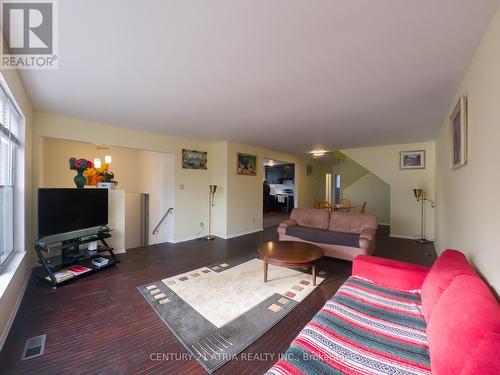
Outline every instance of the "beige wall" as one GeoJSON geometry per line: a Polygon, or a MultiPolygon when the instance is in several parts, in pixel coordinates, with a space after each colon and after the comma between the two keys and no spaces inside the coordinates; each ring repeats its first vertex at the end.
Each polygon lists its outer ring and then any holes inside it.
{"type": "MultiPolygon", "coordinates": [[[[342,150],[345,154],[387,183],[391,187],[390,214],[391,235],[410,238],[416,237],[420,231],[420,207],[413,195],[412,188],[424,188],[429,198],[434,200],[435,186],[435,142],[430,142],[361,148],[342,150]],[[399,170],[399,151],[426,150],[426,168],[414,170],[399,170]]],[[[430,239],[434,238],[435,211],[427,204],[425,217],[426,229],[426,236],[430,239]]]]}
{"type": "Polygon", "coordinates": [[[365,174],[349,186],[342,191],[345,198],[349,199],[354,207],[352,212],[358,212],[363,204],[363,202],[367,202],[365,213],[375,214],[379,224],[390,224],[390,186],[371,172],[365,174]]]}
{"type": "Polygon", "coordinates": [[[449,109],[447,117],[444,121],[436,142],[437,159],[436,180],[437,213],[436,228],[436,248],[439,253],[446,248],[456,248],[466,253],[469,259],[485,277],[498,293],[500,289],[500,250],[497,236],[500,226],[499,214],[500,210],[499,190],[500,182],[500,170],[497,156],[500,137],[500,8],[493,19],[479,47],[468,71],[449,109]],[[454,170],[450,169],[450,144],[448,119],[460,95],[468,96],[469,144],[469,161],[464,167],[454,170]]]}
{"type": "MultiPolygon", "coordinates": [[[[209,170],[196,170],[182,169],[181,162],[182,148],[210,151],[211,144],[200,141],[171,137],[164,135],[121,128],[109,125],[45,113],[36,112],[33,142],[33,155],[39,155],[42,141],[42,137],[51,137],[90,143],[170,153],[174,153],[175,163],[175,187],[174,240],[178,241],[193,238],[195,234],[199,232],[199,221],[207,222],[207,212],[208,196],[206,192],[211,181],[209,170]],[[179,188],[183,185],[184,189],[179,188]]],[[[34,174],[36,179],[35,186],[40,186],[39,176],[40,166],[36,164],[34,174]]],[[[211,168],[209,160],[209,169],[211,168]]]]}
{"type": "MultiPolygon", "coordinates": [[[[120,128],[114,126],[45,113],[36,112],[36,118],[34,130],[34,154],[48,153],[44,139],[48,137],[97,144],[172,153],[175,155],[175,187],[174,242],[194,238],[200,231],[200,222],[204,223],[206,230],[208,225],[208,184],[215,183],[219,185],[214,212],[214,233],[222,237],[230,237],[262,229],[262,185],[264,170],[262,163],[264,157],[296,163],[296,183],[298,194],[298,205],[310,208],[313,194],[314,178],[306,176],[306,160],[296,157],[256,147],[228,142],[211,143],[186,139],[170,137],[165,135],[120,128]],[[197,170],[181,169],[181,153],[183,148],[208,151],[208,170],[197,170]],[[254,177],[236,175],[236,152],[255,154],[258,158],[258,176],[254,177]]],[[[48,164],[38,162],[35,166],[36,186],[43,186],[45,178],[40,175],[47,175],[48,164]]],[[[71,181],[71,170],[65,180],[71,181]]]]}
{"type": "MultiPolygon", "coordinates": [[[[346,160],[342,160],[335,164],[333,168],[333,174],[341,174],[341,189],[343,194],[345,189],[349,187],[363,176],[367,174],[369,171],[358,163],[347,157],[346,160]]],[[[349,198],[346,194],[345,198],[349,198]]]]}
{"type": "Polygon", "coordinates": [[[313,196],[315,179],[311,176],[306,176],[306,165],[312,162],[301,158],[257,147],[229,142],[225,142],[228,151],[224,154],[227,156],[227,177],[226,196],[227,201],[225,205],[227,209],[227,237],[232,237],[262,229],[263,207],[263,181],[265,172],[263,164],[263,158],[283,161],[295,164],[296,204],[301,207],[311,207],[313,196]],[[237,153],[239,152],[257,156],[257,176],[247,176],[237,175],[237,153]]]}
{"type": "Polygon", "coordinates": [[[108,154],[112,156],[112,162],[109,166],[109,170],[113,172],[118,183],[118,188],[131,192],[141,192],[141,174],[144,168],[141,158],[142,155],[140,150],[130,149],[118,147],[112,147],[108,150],[98,150],[97,146],[89,143],[78,142],[55,138],[48,138],[44,137],[39,141],[43,143],[43,149],[40,154],[40,161],[44,167],[43,173],[40,174],[40,187],[52,188],[57,187],[63,187],[70,188],[75,187],[73,179],[76,174],[75,170],[70,170],[68,160],[70,157],[85,158],[92,161],[96,158],[100,158],[104,164],[104,156],[108,154]]]}
{"type": "MultiPolygon", "coordinates": [[[[365,168],[351,159],[346,157],[345,160],[336,160],[332,162],[322,162],[320,158],[317,163],[316,167],[314,170],[314,177],[315,181],[314,188],[315,189],[314,194],[315,198],[319,200],[324,200],[326,197],[326,186],[325,182],[327,173],[332,174],[332,184],[334,184],[334,174],[341,174],[341,197],[343,197],[343,191],[364,175],[370,172],[365,168]]],[[[345,198],[349,198],[346,194],[345,198]]]]}
{"type": "MultiPolygon", "coordinates": [[[[213,230],[213,234],[220,237],[225,238],[227,237],[228,195],[228,142],[220,142],[212,145],[212,150],[210,160],[212,160],[212,164],[216,166],[212,172],[212,184],[217,185],[215,204],[212,209],[213,230]]],[[[208,187],[206,193],[209,194],[208,187]]]]}
{"type": "Polygon", "coordinates": [[[173,219],[168,217],[156,235],[151,234],[169,207],[174,207],[174,181],[175,173],[174,162],[172,153],[145,151],[136,149],[119,147],[110,147],[105,150],[99,149],[96,145],[56,138],[40,137],[40,150],[39,165],[41,166],[39,180],[40,187],[52,188],[61,187],[74,187],[73,177],[77,174],[69,168],[68,161],[70,157],[85,158],[89,160],[100,158],[104,163],[104,155],[112,155],[112,162],[109,166],[109,171],[113,172],[118,183],[117,189],[126,191],[126,193],[148,193],[150,206],[149,215],[149,236],[150,244],[154,244],[173,240],[173,219]]]}

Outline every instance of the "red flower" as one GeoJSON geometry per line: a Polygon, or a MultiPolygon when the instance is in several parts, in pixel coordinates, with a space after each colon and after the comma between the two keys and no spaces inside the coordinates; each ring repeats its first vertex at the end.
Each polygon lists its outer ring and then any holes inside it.
{"type": "Polygon", "coordinates": [[[78,170],[81,166],[81,161],[80,159],[75,162],[75,166],[78,170]]]}
{"type": "Polygon", "coordinates": [[[87,167],[90,169],[94,167],[93,162],[89,160],[87,160],[87,167]]]}

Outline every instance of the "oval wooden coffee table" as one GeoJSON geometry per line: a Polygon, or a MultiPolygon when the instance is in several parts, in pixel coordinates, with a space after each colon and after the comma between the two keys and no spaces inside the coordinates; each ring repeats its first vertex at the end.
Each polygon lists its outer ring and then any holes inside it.
{"type": "Polygon", "coordinates": [[[303,242],[293,241],[272,241],[263,244],[258,247],[258,252],[264,263],[264,282],[267,282],[268,264],[285,267],[297,268],[312,267],[312,273],[313,285],[316,286],[316,271],[315,262],[324,256],[324,251],[318,246],[303,242]]]}

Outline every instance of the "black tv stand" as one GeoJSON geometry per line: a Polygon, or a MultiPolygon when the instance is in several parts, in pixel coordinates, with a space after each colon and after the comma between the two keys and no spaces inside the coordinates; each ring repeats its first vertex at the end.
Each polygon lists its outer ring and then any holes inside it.
{"type": "Polygon", "coordinates": [[[75,233],[75,237],[68,237],[67,235],[46,237],[39,240],[35,241],[35,250],[42,266],[34,270],[36,278],[51,285],[54,289],[66,281],[74,280],[117,264],[119,261],[106,241],[111,235],[108,230],[103,231],[95,230],[82,233],[75,233]],[[75,266],[79,266],[89,270],[75,275],[67,270],[75,266]],[[106,258],[108,263],[101,266],[97,266],[91,261],[98,257],[106,258]],[[95,250],[89,250],[82,245],[94,242],[100,243],[95,250]],[[67,274],[69,277],[61,277],[61,274],[67,274]]]}

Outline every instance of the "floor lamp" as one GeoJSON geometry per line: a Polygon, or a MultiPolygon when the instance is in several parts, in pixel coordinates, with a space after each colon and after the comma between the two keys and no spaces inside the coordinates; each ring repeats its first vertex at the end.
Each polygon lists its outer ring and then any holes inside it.
{"type": "Polygon", "coordinates": [[[425,202],[425,201],[429,201],[431,204],[432,209],[435,205],[434,202],[427,198],[426,197],[426,193],[424,189],[420,188],[418,189],[413,189],[414,194],[417,200],[417,202],[421,202],[421,225],[420,236],[416,241],[421,244],[426,244],[432,242],[425,238],[424,218],[425,202]]]}
{"type": "Polygon", "coordinates": [[[215,194],[217,189],[217,185],[209,185],[209,216],[208,231],[208,235],[205,236],[204,239],[209,241],[215,239],[215,236],[212,235],[212,208],[215,204],[215,194]]]}

